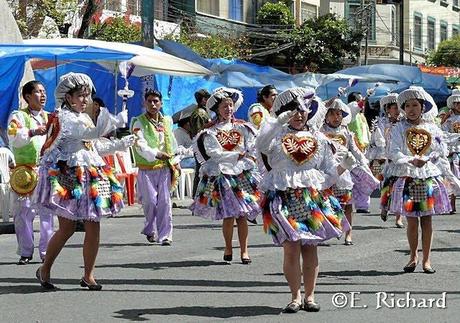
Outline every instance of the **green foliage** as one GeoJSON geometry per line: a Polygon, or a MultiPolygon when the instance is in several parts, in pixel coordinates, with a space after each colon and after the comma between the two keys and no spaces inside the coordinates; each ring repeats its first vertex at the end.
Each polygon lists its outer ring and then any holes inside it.
{"type": "Polygon", "coordinates": [[[179,37],[169,36],[165,37],[165,39],[174,40],[189,47],[204,58],[215,58],[240,59],[245,57],[250,53],[249,44],[246,37],[233,38],[219,34],[202,35],[201,37],[196,36],[198,34],[184,28],[183,28],[179,37]]]}
{"type": "Polygon", "coordinates": [[[127,17],[117,16],[112,18],[108,18],[102,23],[96,23],[91,25],[89,29],[89,38],[107,41],[127,43],[132,42],[136,42],[141,41],[141,30],[140,25],[131,23],[127,17]]]}
{"type": "Polygon", "coordinates": [[[430,52],[427,58],[427,63],[431,65],[453,67],[460,67],[460,36],[456,36],[456,37],[440,42],[437,49],[438,50],[430,52]]]}
{"type": "Polygon", "coordinates": [[[258,11],[256,19],[258,24],[263,25],[268,25],[276,27],[283,27],[294,26],[295,20],[292,14],[290,8],[286,4],[282,2],[274,3],[267,2],[258,11]]]}

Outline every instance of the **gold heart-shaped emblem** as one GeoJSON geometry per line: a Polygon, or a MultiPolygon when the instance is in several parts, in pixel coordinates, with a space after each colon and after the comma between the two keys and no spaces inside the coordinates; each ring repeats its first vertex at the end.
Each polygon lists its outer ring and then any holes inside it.
{"type": "Polygon", "coordinates": [[[344,135],[340,134],[327,133],[326,136],[333,141],[334,141],[338,143],[343,146],[346,146],[347,142],[346,137],[344,135]]]}
{"type": "Polygon", "coordinates": [[[456,133],[460,133],[460,122],[454,122],[452,125],[452,132],[456,133]]]}
{"type": "Polygon", "coordinates": [[[218,141],[223,148],[228,151],[231,151],[240,144],[242,140],[242,136],[241,133],[235,130],[227,131],[223,130],[219,130],[216,136],[218,141]]]}
{"type": "Polygon", "coordinates": [[[318,145],[316,139],[307,136],[299,137],[293,134],[286,134],[282,139],[282,144],[283,150],[288,157],[296,163],[300,165],[311,159],[317,151],[318,145]]]}
{"type": "Polygon", "coordinates": [[[410,128],[406,130],[406,143],[408,147],[410,152],[414,155],[422,156],[429,148],[431,145],[431,134],[427,131],[423,129],[414,128],[410,128]]]}

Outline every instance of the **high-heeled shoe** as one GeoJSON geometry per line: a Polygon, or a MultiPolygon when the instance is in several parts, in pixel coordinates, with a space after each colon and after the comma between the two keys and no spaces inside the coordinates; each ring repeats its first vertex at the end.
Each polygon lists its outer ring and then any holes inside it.
{"type": "Polygon", "coordinates": [[[98,291],[102,289],[102,285],[95,283],[97,284],[90,284],[82,277],[80,281],[80,285],[81,287],[85,287],[89,289],[90,290],[94,291],[98,291]]]}
{"type": "Polygon", "coordinates": [[[225,255],[224,253],[223,260],[226,262],[231,262],[233,258],[232,255],[233,254],[225,255]]]}
{"type": "Polygon", "coordinates": [[[411,263],[410,263],[403,268],[404,272],[407,273],[413,273],[415,270],[418,264],[418,262],[413,262],[411,263]]]}
{"type": "Polygon", "coordinates": [[[41,276],[41,267],[39,267],[36,272],[36,277],[38,281],[39,281],[41,286],[46,290],[53,290],[58,289],[53,284],[48,281],[43,280],[41,276]]]}

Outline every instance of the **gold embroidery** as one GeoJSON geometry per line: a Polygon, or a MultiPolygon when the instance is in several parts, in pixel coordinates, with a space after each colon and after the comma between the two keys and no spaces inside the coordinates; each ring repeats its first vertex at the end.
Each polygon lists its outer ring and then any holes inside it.
{"type": "Polygon", "coordinates": [[[431,134],[427,131],[423,129],[414,128],[410,128],[406,130],[406,143],[408,147],[410,152],[414,155],[423,156],[428,149],[431,145],[431,134]]]}
{"type": "Polygon", "coordinates": [[[338,143],[343,146],[346,146],[347,142],[346,137],[344,135],[340,134],[327,133],[326,136],[330,139],[338,143]]]}

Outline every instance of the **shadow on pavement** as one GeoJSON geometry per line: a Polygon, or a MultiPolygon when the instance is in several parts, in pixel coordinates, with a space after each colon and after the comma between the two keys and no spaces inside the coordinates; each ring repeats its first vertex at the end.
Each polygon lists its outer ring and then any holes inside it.
{"type": "Polygon", "coordinates": [[[228,265],[224,262],[207,261],[199,260],[194,261],[190,260],[188,261],[162,262],[163,263],[154,262],[156,263],[134,263],[116,264],[100,265],[96,265],[96,268],[126,268],[145,269],[149,269],[156,270],[172,268],[196,267],[200,267],[217,266],[228,265]]]}
{"type": "Polygon", "coordinates": [[[366,226],[354,225],[353,224],[352,229],[356,231],[357,230],[375,230],[388,229],[388,227],[380,226],[366,226]]]}
{"type": "Polygon", "coordinates": [[[282,309],[266,306],[245,306],[217,307],[195,306],[188,307],[182,306],[183,307],[162,308],[140,309],[134,309],[122,310],[115,312],[118,315],[114,317],[120,319],[125,319],[133,321],[147,321],[151,319],[143,317],[145,315],[179,315],[201,317],[223,318],[244,317],[251,317],[267,315],[279,315],[282,309]]]}
{"type": "MultiPolygon", "coordinates": [[[[152,245],[152,243],[146,242],[144,243],[101,243],[99,247],[101,248],[105,248],[124,247],[133,247],[148,246],[152,245]]],[[[66,248],[82,248],[83,246],[83,244],[67,244],[63,247],[66,248]]]]}
{"type": "Polygon", "coordinates": [[[362,276],[366,277],[379,276],[396,276],[404,274],[404,273],[400,271],[394,272],[386,271],[366,270],[368,271],[354,270],[346,270],[342,271],[326,271],[320,272],[318,277],[323,278],[327,276],[344,277],[349,277],[362,276]]]}
{"type": "MultiPolygon", "coordinates": [[[[432,247],[431,252],[460,252],[460,247],[447,247],[443,248],[433,248],[432,247]]],[[[402,254],[408,255],[410,254],[409,250],[404,249],[396,249],[395,252],[404,253],[402,254]]],[[[418,250],[421,251],[421,249],[418,250]]]]}

